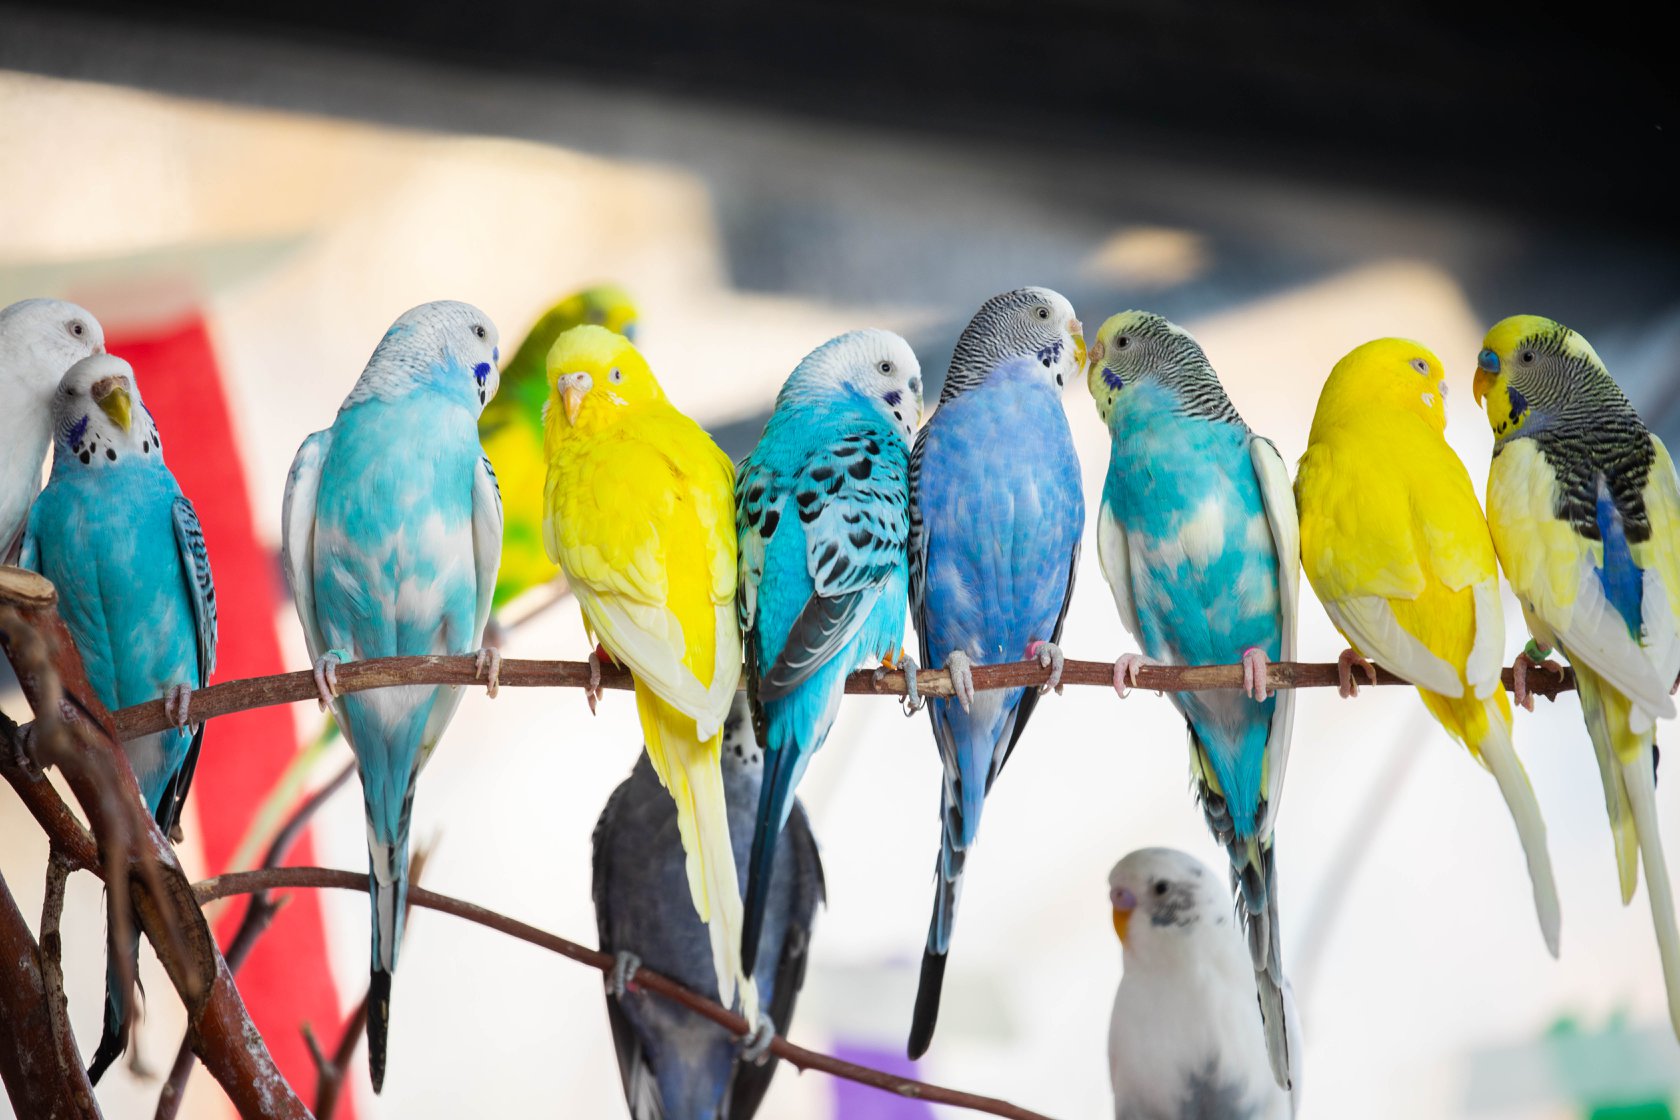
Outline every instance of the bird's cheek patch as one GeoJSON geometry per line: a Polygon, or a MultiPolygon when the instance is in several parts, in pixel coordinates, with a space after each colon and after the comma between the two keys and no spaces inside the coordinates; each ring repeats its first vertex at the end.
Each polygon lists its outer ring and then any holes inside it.
{"type": "Polygon", "coordinates": [[[1102,377],[1105,385],[1114,390],[1118,390],[1124,387],[1124,383],[1120,374],[1114,370],[1105,366],[1102,371],[1102,377]]]}
{"type": "Polygon", "coordinates": [[[1420,398],[1426,407],[1433,409],[1436,402],[1436,398],[1434,394],[1430,393],[1423,393],[1420,398]]]}
{"type": "Polygon", "coordinates": [[[628,402],[623,398],[607,390],[604,395],[607,400],[613,404],[620,407],[626,406],[628,402]]]}

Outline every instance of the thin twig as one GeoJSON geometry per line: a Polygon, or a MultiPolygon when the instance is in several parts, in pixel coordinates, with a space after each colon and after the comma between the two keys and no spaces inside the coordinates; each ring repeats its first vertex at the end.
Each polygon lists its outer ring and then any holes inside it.
{"type": "MultiPolygon", "coordinates": [[[[771,1042],[771,1053],[799,1068],[817,1070],[906,1097],[1018,1120],[1050,1120],[1045,1116],[998,1099],[981,1096],[899,1077],[797,1046],[778,1036],[771,1042]]],[[[606,973],[615,967],[615,958],[474,904],[416,887],[409,892],[409,904],[448,913],[551,951],[606,973]]],[[[227,874],[200,881],[193,888],[200,905],[231,895],[278,888],[330,888],[367,891],[368,875],[315,867],[290,867],[227,874]]],[[[747,1020],[669,979],[643,968],[630,977],[638,986],[657,993],[718,1024],[740,1038],[749,1034],[747,1020]]]]}
{"type": "MultiPolygon", "coordinates": [[[[474,655],[377,658],[344,663],[336,669],[340,693],[411,684],[483,686],[474,655]]],[[[237,712],[284,703],[316,700],[318,695],[311,671],[304,671],[221,682],[191,694],[193,718],[205,720],[237,712]]],[[[1242,688],[1243,669],[1240,664],[1201,666],[1144,666],[1138,671],[1138,689],[1168,692],[1242,688]]],[[[585,687],[591,673],[586,662],[507,659],[501,663],[499,683],[503,687],[585,687]]],[[[1045,683],[1049,671],[1034,660],[973,667],[975,690],[1027,687],[1045,683]]],[[[1339,679],[1335,663],[1274,662],[1268,668],[1268,683],[1275,689],[1337,686],[1339,679]]],[[[121,738],[128,739],[166,729],[170,724],[160,700],[122,709],[114,715],[121,738]]],[[[846,693],[903,697],[907,686],[903,672],[861,670],[847,678],[846,693]]],[[[1109,662],[1080,661],[1066,660],[1061,684],[1112,688],[1114,666],[1109,662]]],[[[1549,697],[1574,688],[1573,672],[1536,668],[1529,672],[1529,691],[1549,697]]],[[[943,670],[923,670],[917,677],[918,690],[925,697],[948,697],[952,694],[949,674],[943,670]]],[[[601,687],[623,690],[634,687],[630,673],[621,667],[602,665],[601,687]]],[[[1384,686],[1407,685],[1405,680],[1379,668],[1376,683],[1384,686]]],[[[1503,673],[1505,688],[1511,688],[1511,669],[1503,673]]]]}

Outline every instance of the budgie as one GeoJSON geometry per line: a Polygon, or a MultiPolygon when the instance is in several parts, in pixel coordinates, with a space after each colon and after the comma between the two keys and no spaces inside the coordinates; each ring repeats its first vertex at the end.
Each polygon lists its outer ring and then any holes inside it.
{"type": "MultiPolygon", "coordinates": [[[[52,399],[53,469],[30,514],[21,563],[45,575],[58,588],[59,610],[80,650],[90,684],[108,710],[163,698],[174,727],[123,744],[148,809],[167,836],[176,830],[203,738],[203,728],[189,725],[190,692],[207,685],[215,666],[218,609],[200,521],[164,461],[157,425],[143,403],[129,363],[101,352],[70,366],[52,399]]],[[[114,954],[124,953],[133,961],[138,949],[137,931],[126,946],[112,945],[102,1037],[88,1069],[94,1083],[126,1048],[127,993],[120,982],[114,954]]]]}
{"type": "Polygon", "coordinates": [[[1416,686],[1429,712],[1492,773],[1509,808],[1525,853],[1542,935],[1553,956],[1558,953],[1560,913],[1543,820],[1529,780],[1513,746],[1511,706],[1501,684],[1504,632],[1493,543],[1465,467],[1445,441],[1445,380],[1438,357],[1417,342],[1383,338],[1354,349],[1335,366],[1322,392],[1296,479],[1302,562],[1311,585],[1337,628],[1354,647],[1339,657],[1344,697],[1358,690],[1351,672],[1368,658],[1416,686]]]}
{"type": "Polygon", "coordinates": [[[1284,1009],[1273,830],[1293,725],[1294,690],[1267,695],[1268,662],[1294,659],[1299,569],[1298,519],[1287,469],[1274,445],[1250,431],[1231,404],[1203,350],[1190,334],[1156,314],[1132,311],[1110,317],[1091,346],[1087,383],[1112,439],[1097,533],[1098,555],[1124,624],[1144,650],[1116,662],[1114,686],[1124,697],[1141,663],[1220,664],[1242,661],[1245,689],[1170,694],[1189,727],[1192,774],[1208,826],[1230,857],[1230,874],[1251,951],[1273,1074],[1287,1090],[1291,1065],[1284,1009]]]}
{"type": "Polygon", "coordinates": [[[97,320],[83,308],[61,300],[29,299],[0,309],[0,563],[10,562],[20,547],[30,505],[41,486],[42,467],[52,438],[54,395],[66,371],[80,359],[104,351],[103,331],[97,320]]]}
{"type": "Polygon", "coordinates": [[[920,366],[907,342],[886,330],[861,330],[832,339],[808,355],[789,376],[759,443],[741,465],[735,489],[740,554],[737,608],[746,652],[748,684],[767,759],[747,879],[742,964],[752,973],[778,839],[800,778],[833,724],[849,673],[877,659],[891,665],[900,655],[906,622],[909,446],[922,411],[920,366]]]}
{"type": "MultiPolygon", "coordinates": [[[[816,908],[824,899],[823,870],[807,817],[797,800],[790,805],[784,844],[777,850],[767,895],[762,942],[764,966],[756,970],[756,982],[767,1006],[761,1021],[775,1026],[745,1050],[722,1028],[661,997],[636,989],[627,982],[638,967],[645,966],[701,994],[717,996],[708,935],[686,898],[687,875],[675,808],[644,752],[604,807],[593,837],[593,893],[601,950],[616,954],[617,963],[607,982],[607,1009],[627,1101],[633,1120],[696,1118],[748,1120],[757,1112],[774,1074],[774,1058],[760,1065],[774,1031],[788,1028],[804,978],[816,908]]],[[[765,768],[744,695],[738,693],[722,738],[722,771],[737,866],[745,866],[765,768]]]]}
{"type": "Polygon", "coordinates": [[[499,393],[487,403],[478,423],[481,442],[504,491],[504,549],[493,604],[496,610],[520,594],[554,578],[557,569],[546,553],[542,535],[543,510],[542,494],[547,465],[543,449],[543,407],[548,395],[546,358],[558,335],[574,326],[591,322],[634,339],[638,310],[627,293],[615,285],[603,284],[578,291],[555,304],[536,322],[503,368],[499,393]]]}
{"type": "Polygon", "coordinates": [[[1066,298],[1045,288],[1022,288],[994,296],[983,305],[958,339],[936,412],[917,436],[911,459],[910,601],[923,665],[949,670],[955,696],[928,704],[944,772],[941,802],[941,849],[936,865],[936,894],[907,1049],[912,1059],[926,1052],[934,1031],[964,862],[976,838],[984,799],[1025,728],[1041,692],[1058,684],[1064,657],[1057,646],[1072,592],[1084,517],[1079,467],[1061,400],[1062,387],[1085,366],[1081,326],[1066,298]],[[1043,689],[973,690],[972,665],[1033,657],[1051,671],[1043,689]]]}
{"type": "MultiPolygon", "coordinates": [[[[1122,944],[1123,968],[1109,1027],[1109,1066],[1117,1120],[1290,1120],[1299,1101],[1299,1077],[1290,1092],[1275,1084],[1261,1020],[1252,995],[1250,955],[1245,951],[1246,936],[1235,928],[1219,881],[1200,861],[1180,851],[1150,847],[1130,853],[1111,870],[1108,882],[1114,928],[1122,944]]],[[[1291,1032],[1288,1050],[1298,1061],[1300,1050],[1293,1001],[1286,979],[1279,982],[1291,1032]]]]}
{"type": "Polygon", "coordinates": [[[367,1029],[370,1075],[376,1093],[382,1088],[386,1065],[391,985],[404,924],[410,826],[416,782],[459,705],[459,686],[410,685],[337,695],[336,666],[346,661],[402,655],[476,654],[494,695],[500,656],[481,646],[501,549],[502,517],[496,477],[478,442],[477,415],[497,390],[497,332],[489,317],[468,304],[439,300],[406,311],[385,333],[328,429],[307,437],[292,464],[282,509],[284,564],[322,700],[345,731],[357,761],[367,819],[372,930],[367,1029]]]}
{"type": "MultiPolygon", "coordinates": [[[[1648,431],[1587,340],[1559,323],[1533,316],[1515,316],[1493,326],[1484,339],[1474,380],[1475,398],[1484,405],[1496,439],[1486,492],[1493,543],[1537,643],[1561,651],[1574,668],[1580,700],[1603,780],[1624,905],[1633,898],[1641,851],[1674,1030],[1680,1036],[1680,939],[1655,805],[1655,720],[1676,714],[1671,692],[1680,669],[1680,484],[1666,446],[1648,431]]],[[[1532,709],[1525,678],[1531,660],[1524,653],[1514,665],[1517,701],[1532,709]]]]}
{"type": "Polygon", "coordinates": [[[676,806],[691,899],[708,929],[721,1003],[731,1006],[739,987],[743,1014],[758,1028],[757,994],[741,962],[742,907],[719,758],[723,725],[741,676],[741,640],[735,612],[737,574],[732,464],[700,426],[672,406],[643,357],[627,339],[602,327],[587,324],[562,333],[547,357],[551,395],[546,407],[545,542],[577,598],[588,633],[634,675],[637,707],[649,759],[676,806]]]}

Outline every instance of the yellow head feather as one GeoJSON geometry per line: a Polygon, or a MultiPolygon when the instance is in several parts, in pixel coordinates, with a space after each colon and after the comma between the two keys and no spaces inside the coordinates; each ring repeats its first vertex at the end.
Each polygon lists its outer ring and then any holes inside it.
{"type": "Polygon", "coordinates": [[[1312,439],[1352,419],[1395,412],[1409,412],[1425,420],[1436,432],[1444,432],[1446,423],[1444,370],[1441,361],[1430,349],[1414,341],[1395,337],[1371,341],[1351,351],[1333,368],[1319,400],[1312,428],[1312,439]]]}
{"type": "Polygon", "coordinates": [[[643,404],[665,401],[665,395],[643,356],[628,339],[605,328],[591,324],[575,327],[561,334],[549,352],[546,364],[549,398],[546,408],[551,431],[563,417],[567,426],[582,431],[596,431],[618,422],[626,411],[643,404]]]}
{"type": "Polygon", "coordinates": [[[1473,381],[1473,395],[1478,404],[1485,403],[1490,426],[1497,436],[1503,437],[1520,429],[1528,418],[1528,399],[1520,393],[1513,398],[1511,380],[1512,372],[1532,366],[1541,353],[1561,354],[1587,363],[1603,372],[1605,365],[1584,337],[1560,323],[1542,316],[1518,315],[1503,319],[1489,330],[1484,338],[1473,381]]]}

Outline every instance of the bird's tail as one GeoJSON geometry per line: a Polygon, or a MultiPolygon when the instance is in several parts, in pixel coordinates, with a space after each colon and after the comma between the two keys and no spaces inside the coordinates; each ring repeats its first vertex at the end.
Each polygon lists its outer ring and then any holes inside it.
{"type": "Polygon", "coordinates": [[[758,949],[780,836],[793,805],[795,789],[806,767],[810,755],[789,742],[773,749],[766,743],[764,750],[765,765],[749,862],[743,934],[741,945],[741,963],[745,975],[754,975],[758,949]]]}
{"type": "Polygon", "coordinates": [[[912,1059],[920,1058],[928,1050],[936,1026],[955,912],[960,895],[962,873],[967,854],[965,847],[960,847],[961,827],[955,805],[947,788],[942,801],[942,825],[941,848],[936,864],[934,907],[924,954],[907,1047],[908,1056],[912,1059]]]}
{"type": "Polygon", "coordinates": [[[1538,918],[1547,947],[1554,958],[1559,954],[1561,910],[1547,845],[1546,827],[1526,771],[1515,751],[1507,711],[1497,704],[1505,699],[1502,691],[1486,702],[1487,731],[1473,746],[1497,782],[1513,819],[1525,854],[1538,918]]]}
{"type": "Polygon", "coordinates": [[[1671,1022],[1676,1035],[1680,1038],[1680,933],[1676,927],[1675,904],[1659,833],[1655,797],[1655,760],[1651,750],[1646,750],[1632,760],[1620,765],[1645,867],[1645,877],[1664,976],[1671,1022]]]}
{"type": "Polygon", "coordinates": [[[1623,906],[1630,904],[1637,887],[1640,840],[1630,802],[1630,795],[1621,762],[1622,756],[1649,756],[1654,730],[1637,736],[1628,725],[1630,702],[1605,686],[1598,675],[1583,665],[1575,665],[1578,693],[1586,724],[1600,770],[1618,870],[1623,906]]]}
{"type": "MultiPolygon", "coordinates": [[[[382,826],[380,816],[369,810],[370,897],[372,917],[372,936],[367,1021],[370,1079],[375,1093],[381,1092],[386,1065],[391,985],[403,931],[408,884],[409,810],[406,804],[394,829],[382,826]]],[[[412,798],[413,786],[411,781],[407,797],[412,798]]]]}
{"type": "Polygon", "coordinates": [[[109,945],[103,1025],[101,1038],[87,1071],[90,1083],[96,1086],[108,1068],[126,1051],[128,1034],[125,1028],[127,998],[115,954],[125,952],[137,976],[139,931],[132,928],[127,946],[109,945]]]}
{"type": "Polygon", "coordinates": [[[654,770],[675,803],[681,842],[686,854],[686,869],[692,900],[698,916],[707,924],[721,1004],[732,1006],[739,987],[743,1015],[756,1027],[758,1016],[757,988],[742,966],[743,909],[730,832],[721,766],[721,729],[704,742],[697,739],[694,720],[671,708],[646,688],[637,687],[636,696],[648,754],[654,770]]]}
{"type": "Polygon", "coordinates": [[[1237,899],[1256,977],[1256,987],[1272,1072],[1278,1085],[1286,1091],[1292,1090],[1294,1056],[1290,1049],[1281,952],[1275,860],[1272,836],[1232,839],[1227,848],[1231,864],[1232,889],[1237,899]]]}

